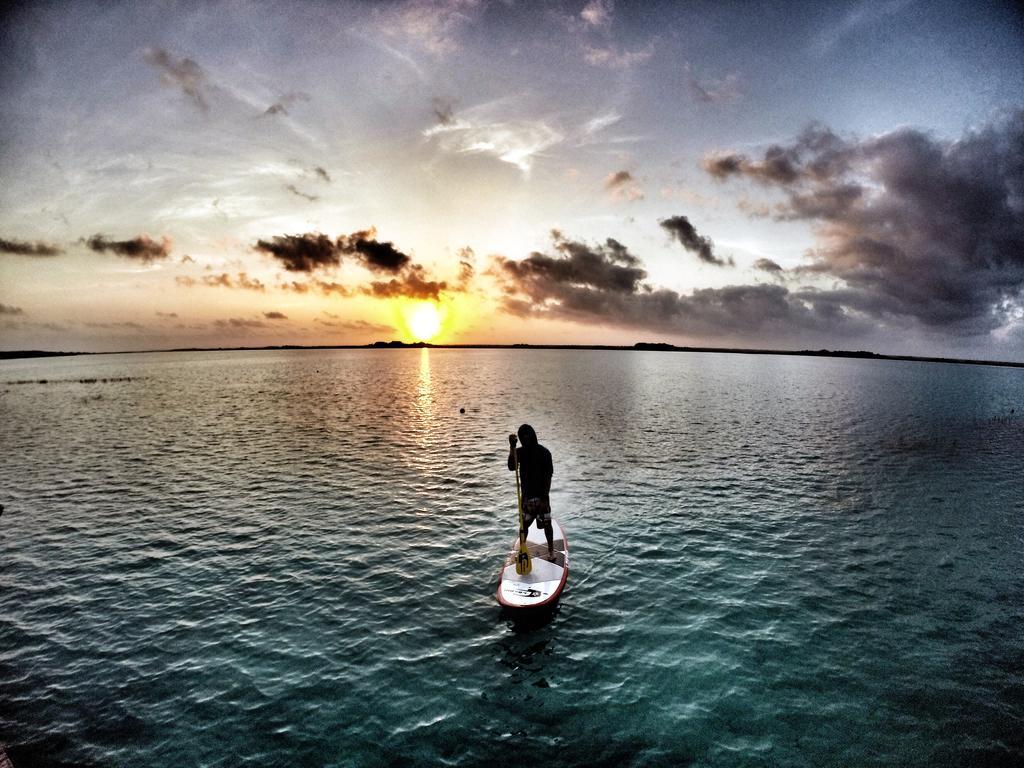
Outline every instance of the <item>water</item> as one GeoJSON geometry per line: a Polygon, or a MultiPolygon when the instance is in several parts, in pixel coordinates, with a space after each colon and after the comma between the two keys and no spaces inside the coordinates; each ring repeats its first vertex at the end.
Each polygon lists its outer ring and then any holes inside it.
{"type": "Polygon", "coordinates": [[[527,765],[549,755],[561,766],[863,766],[1010,765],[1024,762],[1024,370],[919,363],[731,355],[571,351],[355,350],[145,354],[0,363],[0,536],[0,736],[17,766],[424,766],[527,765]],[[566,529],[574,560],[561,608],[549,621],[520,626],[501,614],[493,598],[497,572],[516,525],[514,479],[505,467],[508,433],[525,420],[555,457],[553,510],[566,529]]]}

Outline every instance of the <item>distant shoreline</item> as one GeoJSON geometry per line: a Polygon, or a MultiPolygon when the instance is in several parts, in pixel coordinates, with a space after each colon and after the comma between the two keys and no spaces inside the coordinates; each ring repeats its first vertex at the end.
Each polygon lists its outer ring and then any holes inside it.
{"type": "Polygon", "coordinates": [[[905,355],[893,355],[862,351],[832,350],[787,350],[678,346],[665,343],[639,342],[631,346],[604,345],[534,344],[434,344],[423,342],[408,343],[396,341],[386,342],[379,341],[370,344],[358,345],[282,345],[251,347],[181,348],[108,352],[59,352],[39,350],[0,351],[0,360],[52,357],[121,354],[140,354],[158,352],[280,351],[285,350],[364,349],[398,349],[421,348],[450,349],[542,349],[620,351],[713,353],[844,358],[905,361],[1024,368],[1024,362],[1019,362],[905,355]]]}

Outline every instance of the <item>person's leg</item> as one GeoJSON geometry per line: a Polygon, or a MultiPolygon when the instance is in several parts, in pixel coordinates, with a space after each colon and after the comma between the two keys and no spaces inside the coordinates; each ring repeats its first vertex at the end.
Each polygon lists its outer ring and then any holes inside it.
{"type": "Polygon", "coordinates": [[[544,526],[549,550],[549,555],[552,560],[554,557],[553,534],[553,527],[549,516],[544,522],[544,526]]]}
{"type": "Polygon", "coordinates": [[[520,540],[525,542],[530,526],[534,524],[535,516],[525,509],[523,519],[524,524],[520,532],[520,540]]]}

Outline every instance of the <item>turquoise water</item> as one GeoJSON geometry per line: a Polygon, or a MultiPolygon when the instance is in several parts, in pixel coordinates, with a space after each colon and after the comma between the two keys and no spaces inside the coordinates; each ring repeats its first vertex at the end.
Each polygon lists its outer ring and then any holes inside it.
{"type": "Polygon", "coordinates": [[[1024,748],[1024,370],[921,363],[733,355],[537,350],[348,350],[124,355],[0,363],[0,713],[0,737],[17,766],[432,766],[521,765],[550,755],[561,766],[969,766],[1022,764],[1024,748]],[[554,455],[553,507],[572,549],[572,569],[560,609],[547,620],[522,625],[501,614],[493,596],[499,566],[516,527],[514,477],[506,470],[507,433],[528,420],[554,455]]]}

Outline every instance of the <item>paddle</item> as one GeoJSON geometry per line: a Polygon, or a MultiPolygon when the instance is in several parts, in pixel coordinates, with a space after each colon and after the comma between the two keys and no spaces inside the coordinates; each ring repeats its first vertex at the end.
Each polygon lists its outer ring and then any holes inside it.
{"type": "Polygon", "coordinates": [[[516,562],[516,573],[520,575],[525,575],[530,573],[532,569],[532,565],[526,542],[527,533],[525,529],[525,523],[520,482],[518,455],[517,451],[513,442],[512,449],[513,455],[515,459],[515,469],[517,496],[519,514],[520,530],[520,547],[516,562]]]}

